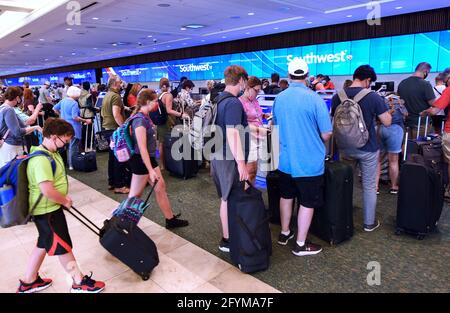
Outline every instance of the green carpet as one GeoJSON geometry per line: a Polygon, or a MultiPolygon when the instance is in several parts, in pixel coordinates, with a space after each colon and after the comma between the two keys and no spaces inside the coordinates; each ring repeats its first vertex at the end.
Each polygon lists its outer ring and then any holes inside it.
{"type": "MultiPolygon", "coordinates": [[[[336,247],[332,247],[311,236],[311,238],[324,246],[323,252],[315,256],[297,257],[291,253],[291,243],[287,246],[280,246],[276,242],[280,228],[276,225],[271,226],[274,246],[270,269],[253,275],[259,279],[284,292],[450,292],[450,211],[447,203],[444,207],[439,226],[439,232],[431,235],[420,241],[406,235],[398,236],[394,234],[396,208],[396,196],[389,195],[387,186],[381,186],[381,193],[378,198],[377,215],[383,225],[372,233],[367,233],[362,230],[362,201],[360,185],[355,185],[354,196],[355,209],[354,214],[355,234],[351,240],[336,247]],[[370,271],[366,268],[371,261],[379,262],[381,273],[380,285],[369,286],[367,278],[370,271]]],[[[228,262],[228,255],[218,251],[218,244],[221,237],[219,214],[219,201],[208,170],[201,170],[196,178],[185,180],[172,177],[164,173],[169,197],[176,213],[181,212],[183,217],[189,220],[190,226],[173,231],[180,236],[228,262]]],[[[71,171],[70,175],[106,195],[118,201],[124,199],[124,195],[116,195],[107,189],[107,153],[97,153],[97,161],[99,170],[92,173],[83,173],[71,171]]],[[[164,227],[164,219],[152,196],[151,207],[144,215],[164,227]]]]}

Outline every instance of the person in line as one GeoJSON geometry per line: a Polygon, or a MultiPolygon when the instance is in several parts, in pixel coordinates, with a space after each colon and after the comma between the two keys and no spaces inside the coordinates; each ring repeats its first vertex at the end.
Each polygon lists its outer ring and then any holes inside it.
{"type": "Polygon", "coordinates": [[[164,215],[167,229],[188,226],[188,221],[179,218],[181,214],[174,215],[169,199],[167,195],[165,182],[156,159],[156,135],[149,114],[158,106],[158,97],[155,91],[151,89],[145,89],[139,93],[134,112],[135,118],[131,123],[131,128],[132,138],[135,145],[135,154],[130,158],[129,165],[132,175],[129,198],[136,197],[141,197],[147,183],[156,184],[155,188],[156,200],[161,210],[164,215]]]}
{"type": "MultiPolygon", "coordinates": [[[[363,229],[367,232],[372,232],[380,226],[380,222],[376,217],[376,209],[377,195],[376,184],[379,155],[379,144],[377,138],[375,127],[375,119],[378,118],[383,126],[391,126],[392,117],[382,97],[375,92],[371,92],[361,99],[358,103],[361,109],[366,126],[369,133],[369,138],[366,144],[362,148],[346,149],[340,149],[341,158],[351,163],[358,162],[361,169],[363,193],[363,214],[364,222],[363,229]]],[[[353,98],[364,89],[369,89],[372,83],[377,80],[377,76],[373,68],[369,65],[361,65],[354,72],[352,85],[344,90],[346,94],[349,98],[353,98]]],[[[334,116],[336,109],[341,103],[339,95],[335,95],[332,99],[332,109],[331,114],[334,116]]]]}
{"type": "Polygon", "coordinates": [[[165,107],[168,115],[167,121],[165,125],[157,125],[157,136],[159,144],[159,149],[161,166],[161,170],[165,170],[164,142],[166,134],[170,133],[173,122],[176,118],[188,119],[189,117],[186,113],[182,113],[177,111],[173,109],[173,95],[169,92],[170,88],[170,81],[166,78],[161,78],[159,83],[159,87],[161,92],[158,98],[162,103],[165,107]]]}
{"type": "Polygon", "coordinates": [[[234,188],[232,187],[237,187],[238,182],[248,180],[249,177],[246,162],[248,160],[249,148],[249,137],[247,131],[245,134],[245,139],[243,143],[241,137],[241,133],[237,127],[247,128],[248,124],[247,119],[242,104],[238,99],[238,95],[245,90],[248,78],[248,74],[243,67],[236,65],[231,65],[225,69],[224,73],[226,86],[224,92],[222,92],[218,98],[218,103],[216,124],[222,133],[222,146],[216,150],[212,156],[211,165],[212,176],[217,189],[218,194],[221,199],[220,210],[220,217],[222,228],[222,238],[219,244],[219,249],[223,252],[230,252],[229,237],[228,214],[228,207],[227,200],[234,188]],[[227,160],[227,156],[233,157],[227,160]]]}
{"type": "Polygon", "coordinates": [[[296,241],[292,253],[296,256],[305,256],[317,254],[322,251],[322,247],[307,240],[310,225],[314,214],[314,210],[324,205],[324,173],[325,167],[324,163],[326,150],[325,143],[331,138],[332,128],[328,110],[322,98],[307,87],[306,83],[309,73],[308,65],[303,59],[295,58],[288,66],[288,71],[291,81],[290,87],[279,95],[275,100],[273,110],[273,124],[279,129],[280,143],[280,156],[278,169],[280,173],[279,188],[281,193],[280,208],[280,213],[282,228],[279,236],[278,243],[285,246],[290,239],[294,238],[295,234],[289,227],[291,218],[294,198],[298,198],[300,202],[297,221],[298,229],[296,241]]]}
{"type": "Polygon", "coordinates": [[[408,111],[408,116],[406,120],[406,127],[409,128],[409,134],[410,138],[417,138],[417,132],[424,134],[423,129],[427,119],[421,119],[421,124],[418,130],[418,121],[420,113],[430,107],[435,102],[435,95],[431,84],[426,80],[431,70],[431,65],[425,61],[417,65],[414,74],[400,82],[398,89],[398,94],[405,102],[405,106],[408,111]]]}
{"type": "Polygon", "coordinates": [[[67,89],[67,97],[60,101],[54,108],[55,112],[64,120],[70,123],[74,130],[74,135],[71,140],[69,145],[68,152],[68,162],[69,170],[73,170],[73,159],[76,154],[80,151],[80,147],[82,136],[82,123],[88,125],[92,124],[92,119],[89,119],[80,117],[80,109],[77,101],[81,95],[81,91],[78,87],[72,86],[67,89]]]}
{"type": "Polygon", "coordinates": [[[18,87],[8,87],[4,95],[5,101],[0,107],[0,138],[3,139],[3,143],[0,148],[0,168],[2,167],[17,156],[23,155],[25,152],[25,145],[24,136],[30,134],[35,131],[42,132],[41,126],[33,126],[29,127],[18,117],[14,108],[21,104],[23,95],[22,90],[18,87]]]}
{"type": "Polygon", "coordinates": [[[72,250],[72,243],[63,209],[71,209],[73,200],[68,196],[68,182],[63,161],[57,150],[62,148],[68,144],[74,134],[73,127],[66,121],[56,118],[49,118],[44,125],[43,134],[44,138],[42,144],[38,147],[32,147],[32,153],[38,151],[45,152],[48,156],[36,156],[29,160],[27,167],[27,174],[29,186],[29,204],[32,209],[30,213],[38,231],[37,243],[29,258],[26,271],[20,283],[16,293],[32,293],[41,291],[51,286],[53,280],[40,277],[39,270],[46,256],[57,256],[63,268],[72,280],[71,293],[99,293],[106,287],[104,282],[92,280],[92,271],[90,276],[83,274],[78,265],[72,250]],[[54,173],[49,158],[56,164],[54,173]]]}
{"type": "Polygon", "coordinates": [[[261,91],[262,85],[261,81],[255,76],[250,76],[248,79],[247,85],[243,95],[239,98],[246,114],[248,123],[251,131],[250,150],[247,165],[247,170],[249,177],[249,181],[254,185],[256,180],[258,157],[261,152],[261,144],[263,139],[267,134],[267,130],[263,126],[263,119],[267,117],[262,111],[258,101],[256,98],[260,91],[261,91]]]}

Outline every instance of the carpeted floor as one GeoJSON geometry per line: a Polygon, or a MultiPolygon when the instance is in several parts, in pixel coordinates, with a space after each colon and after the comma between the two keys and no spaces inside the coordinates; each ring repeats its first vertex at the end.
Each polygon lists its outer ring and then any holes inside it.
{"type": "MultiPolygon", "coordinates": [[[[406,235],[398,236],[394,234],[396,207],[396,196],[389,195],[387,186],[381,186],[381,193],[378,198],[377,215],[383,225],[372,233],[365,233],[362,229],[361,190],[359,185],[355,185],[354,196],[355,209],[354,213],[355,235],[351,240],[336,247],[331,247],[312,236],[313,240],[320,242],[324,247],[323,252],[315,256],[297,257],[291,253],[291,246],[279,246],[276,242],[280,228],[272,224],[273,248],[272,264],[268,270],[253,275],[259,279],[284,292],[450,292],[450,212],[448,203],[444,207],[439,226],[439,232],[431,235],[420,241],[406,235]],[[381,273],[380,285],[370,286],[367,281],[370,271],[367,267],[370,261],[379,262],[381,273]]],[[[176,213],[181,212],[183,217],[189,220],[191,226],[174,230],[180,236],[229,262],[228,255],[218,251],[218,245],[221,235],[217,193],[207,170],[201,170],[196,178],[185,180],[172,177],[164,173],[169,197],[176,213]]],[[[116,195],[107,189],[107,153],[97,153],[97,161],[99,170],[92,173],[82,173],[72,171],[68,174],[106,195],[119,201],[123,199],[125,195],[116,195]]],[[[152,196],[150,208],[145,215],[160,225],[164,225],[164,219],[152,196]]]]}

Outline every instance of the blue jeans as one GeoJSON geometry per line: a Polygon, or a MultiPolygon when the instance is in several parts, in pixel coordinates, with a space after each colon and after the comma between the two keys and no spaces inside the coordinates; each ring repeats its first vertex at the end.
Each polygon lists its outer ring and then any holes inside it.
{"type": "Polygon", "coordinates": [[[69,168],[72,168],[73,166],[72,162],[73,156],[79,153],[79,151],[80,139],[73,137],[70,142],[69,144],[68,153],[68,162],[69,168]]]}
{"type": "Polygon", "coordinates": [[[378,162],[379,155],[379,151],[373,152],[366,152],[356,149],[350,149],[346,150],[341,150],[341,157],[348,160],[349,158],[353,161],[356,161],[360,166],[362,177],[363,199],[363,207],[364,225],[371,225],[375,223],[376,203],[377,199],[376,188],[376,181],[378,162]]]}

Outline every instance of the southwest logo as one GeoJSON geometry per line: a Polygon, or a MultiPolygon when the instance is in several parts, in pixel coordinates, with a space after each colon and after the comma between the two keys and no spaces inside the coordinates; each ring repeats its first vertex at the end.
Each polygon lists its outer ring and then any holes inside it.
{"type": "MultiPolygon", "coordinates": [[[[347,55],[348,50],[344,50],[340,52],[332,54],[323,54],[317,55],[313,52],[311,52],[301,57],[307,64],[311,64],[332,63],[338,63],[342,62],[351,61],[352,59],[352,55],[347,55]]],[[[292,55],[288,55],[287,58],[288,63],[292,61],[295,57],[292,55]]]]}

